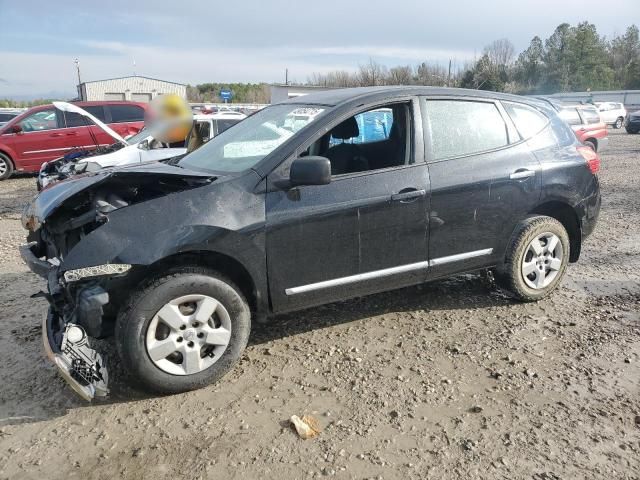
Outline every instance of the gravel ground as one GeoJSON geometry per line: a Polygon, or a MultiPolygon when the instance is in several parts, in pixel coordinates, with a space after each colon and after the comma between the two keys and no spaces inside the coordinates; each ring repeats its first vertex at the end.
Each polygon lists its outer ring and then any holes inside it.
{"type": "Polygon", "coordinates": [[[470,275],[279,317],[269,325],[256,327],[242,361],[218,384],[193,393],[164,397],[148,397],[122,386],[123,371],[112,370],[113,396],[89,405],[77,399],[43,357],[39,326],[47,305],[29,296],[46,286],[21,263],[16,248],[24,237],[19,220],[21,207],[35,192],[33,176],[0,182],[0,320],[5,327],[0,334],[0,478],[38,479],[113,478],[309,478],[329,475],[341,478],[483,478],[553,480],[562,479],[640,479],[640,137],[614,131],[602,165],[603,208],[597,230],[585,245],[580,262],[571,266],[562,288],[548,299],[535,304],[516,304],[490,287],[480,276],[470,275]],[[300,440],[286,422],[292,414],[314,414],[324,429],[316,439],[300,440]]]}

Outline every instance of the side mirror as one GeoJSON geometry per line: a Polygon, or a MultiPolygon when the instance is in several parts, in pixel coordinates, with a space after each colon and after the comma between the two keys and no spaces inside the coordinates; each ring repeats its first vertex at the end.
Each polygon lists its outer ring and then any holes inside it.
{"type": "Polygon", "coordinates": [[[139,143],[137,148],[141,150],[149,150],[150,148],[149,141],[147,138],[139,143]]]}
{"type": "Polygon", "coordinates": [[[19,134],[23,133],[23,129],[21,125],[20,124],[16,124],[11,127],[11,133],[19,134]]]}
{"type": "Polygon", "coordinates": [[[295,159],[291,165],[290,170],[290,182],[291,186],[306,185],[325,185],[331,183],[331,165],[328,158],[317,156],[309,156],[295,159]]]}

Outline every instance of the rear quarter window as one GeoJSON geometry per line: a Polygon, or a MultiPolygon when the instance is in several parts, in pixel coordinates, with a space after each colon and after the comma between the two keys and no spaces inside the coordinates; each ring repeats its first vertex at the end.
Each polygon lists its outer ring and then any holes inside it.
{"type": "Polygon", "coordinates": [[[144,109],[136,105],[107,105],[111,113],[111,123],[135,122],[139,122],[144,121],[144,109]]]}
{"type": "Polygon", "coordinates": [[[434,160],[473,154],[495,149],[508,145],[507,127],[495,103],[463,100],[426,100],[427,120],[429,124],[431,150],[434,160]]]}
{"type": "Polygon", "coordinates": [[[508,102],[502,102],[505,109],[515,125],[522,139],[527,139],[532,137],[538,133],[549,123],[549,119],[543,114],[537,110],[531,107],[526,105],[508,102]]]}

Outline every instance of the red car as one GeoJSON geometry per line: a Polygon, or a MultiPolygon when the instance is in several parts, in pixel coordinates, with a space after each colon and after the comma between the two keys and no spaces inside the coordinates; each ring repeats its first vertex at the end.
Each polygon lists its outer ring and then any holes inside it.
{"type": "MultiPolygon", "coordinates": [[[[112,144],[114,140],[97,126],[88,123],[87,119],[77,114],[58,110],[52,105],[43,105],[32,108],[0,127],[0,180],[8,178],[14,171],[39,172],[42,163],[61,157],[71,150],[76,149],[85,150],[112,144]]],[[[143,128],[147,104],[134,102],[98,101],[96,102],[77,102],[76,104],[107,124],[123,137],[135,134],[143,128]]]]}
{"type": "Polygon", "coordinates": [[[605,148],[608,143],[608,133],[606,123],[602,121],[598,109],[594,106],[588,105],[566,106],[562,105],[559,110],[559,114],[571,127],[574,131],[578,140],[596,152],[600,152],[605,148]]]}

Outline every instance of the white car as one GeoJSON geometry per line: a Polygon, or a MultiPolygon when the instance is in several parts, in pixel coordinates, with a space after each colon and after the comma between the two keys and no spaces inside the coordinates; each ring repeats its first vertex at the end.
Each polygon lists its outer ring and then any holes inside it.
{"type": "Polygon", "coordinates": [[[54,102],[55,107],[64,111],[71,111],[86,117],[114,138],[115,143],[106,147],[98,147],[89,151],[73,151],[58,159],[43,164],[40,170],[37,181],[39,190],[53,182],[61,180],[80,173],[96,171],[104,168],[153,161],[165,160],[185,154],[194,150],[215,136],[246,117],[241,114],[236,114],[231,117],[225,114],[207,115],[194,115],[194,125],[185,141],[170,145],[159,141],[147,130],[143,129],[135,135],[125,139],[119,135],[98,119],[78,106],[64,102],[54,102]]]}
{"type": "Polygon", "coordinates": [[[600,116],[605,123],[612,126],[617,129],[622,128],[627,113],[623,104],[615,102],[596,102],[595,104],[599,111],[600,116]]]}

